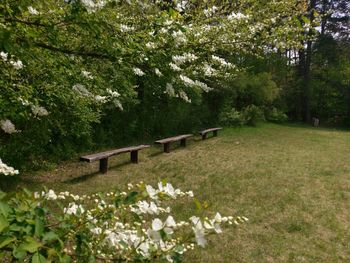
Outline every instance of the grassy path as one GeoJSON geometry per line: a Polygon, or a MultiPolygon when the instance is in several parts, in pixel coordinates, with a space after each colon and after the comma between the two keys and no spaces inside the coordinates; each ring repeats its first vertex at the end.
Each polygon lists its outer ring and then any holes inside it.
{"type": "MultiPolygon", "coordinates": [[[[207,200],[212,211],[218,211],[223,214],[244,215],[251,219],[246,226],[229,229],[223,234],[217,237],[211,237],[208,248],[189,253],[185,262],[350,262],[350,132],[292,126],[283,126],[268,124],[258,128],[224,129],[218,137],[203,141],[190,141],[187,148],[175,150],[169,154],[161,154],[162,148],[153,148],[140,152],[140,161],[138,165],[127,164],[129,155],[119,156],[112,159],[111,167],[107,176],[92,172],[98,171],[98,163],[89,164],[83,163],[68,163],[54,171],[38,176],[49,187],[59,191],[66,190],[78,193],[96,192],[124,186],[129,182],[135,183],[141,180],[151,184],[164,179],[185,190],[192,189],[199,200],[207,200]],[[72,179],[83,175],[89,175],[76,179],[72,179]]],[[[180,203],[175,210],[182,217],[188,217],[194,209],[194,205],[190,203],[180,203]]],[[[27,183],[26,187],[37,188],[39,183],[27,183]]]]}

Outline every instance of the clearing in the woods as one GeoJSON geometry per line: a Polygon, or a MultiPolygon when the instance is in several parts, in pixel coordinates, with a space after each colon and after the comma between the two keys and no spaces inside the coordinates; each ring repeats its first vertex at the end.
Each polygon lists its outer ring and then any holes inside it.
{"type": "MultiPolygon", "coordinates": [[[[256,128],[224,128],[217,137],[202,141],[200,137],[190,140],[186,148],[173,149],[169,154],[162,153],[163,149],[155,146],[140,152],[139,164],[130,164],[129,155],[122,155],[111,158],[109,172],[105,174],[98,174],[98,162],[89,164],[76,161],[65,163],[53,171],[27,176],[29,179],[20,184],[35,191],[44,185],[58,191],[68,191],[81,194],[126,187],[127,182],[136,183],[142,180],[149,184],[155,184],[160,180],[165,180],[184,190],[193,190],[199,200],[206,201],[212,210],[227,215],[243,215],[251,219],[248,223],[237,228],[228,228],[222,235],[209,237],[208,248],[189,252],[185,262],[350,262],[350,133],[345,131],[297,126],[285,126],[266,124],[256,128]]],[[[196,207],[193,203],[180,203],[175,208],[174,214],[181,218],[191,215],[196,207]]]]}

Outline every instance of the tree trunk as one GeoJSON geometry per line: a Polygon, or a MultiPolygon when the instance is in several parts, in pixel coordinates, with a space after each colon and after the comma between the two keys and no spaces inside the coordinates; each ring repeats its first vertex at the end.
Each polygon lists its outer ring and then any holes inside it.
{"type": "MultiPolygon", "coordinates": [[[[312,44],[313,44],[311,40],[307,40],[305,49],[299,51],[299,73],[301,77],[302,84],[301,85],[302,93],[301,91],[302,111],[302,118],[304,122],[311,122],[311,108],[310,110],[311,92],[310,81],[311,79],[310,72],[312,53],[312,44]]],[[[316,0],[310,0],[308,9],[309,15],[310,24],[312,24],[314,19],[314,10],[316,6],[316,0]]],[[[310,28],[307,36],[311,36],[312,32],[310,28]]]]}

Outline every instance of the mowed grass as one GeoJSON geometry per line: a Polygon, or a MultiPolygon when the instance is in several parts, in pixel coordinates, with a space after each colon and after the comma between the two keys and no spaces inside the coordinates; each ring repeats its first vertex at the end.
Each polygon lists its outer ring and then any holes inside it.
{"type": "MultiPolygon", "coordinates": [[[[161,147],[154,147],[140,152],[140,161],[139,165],[129,164],[129,156],[125,154],[112,158],[108,174],[95,173],[98,169],[98,162],[91,164],[74,162],[66,163],[54,171],[41,174],[34,177],[33,182],[24,184],[31,189],[40,188],[42,181],[48,187],[59,191],[64,190],[82,194],[113,189],[117,187],[122,188],[129,182],[136,183],[141,180],[152,185],[163,179],[184,190],[193,190],[198,199],[209,203],[211,211],[218,211],[224,215],[243,215],[251,219],[247,224],[237,227],[227,228],[222,235],[210,236],[207,248],[189,252],[185,258],[185,262],[350,262],[350,132],[298,126],[285,126],[266,124],[257,128],[227,128],[220,132],[218,137],[202,141],[198,138],[189,142],[187,147],[174,149],[170,154],[163,154],[161,147]]],[[[175,218],[183,219],[193,214],[196,209],[194,203],[182,201],[174,207],[175,218]]]]}

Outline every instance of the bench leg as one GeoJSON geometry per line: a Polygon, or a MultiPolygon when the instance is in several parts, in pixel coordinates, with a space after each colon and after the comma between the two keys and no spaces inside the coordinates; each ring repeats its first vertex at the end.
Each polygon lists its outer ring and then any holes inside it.
{"type": "Polygon", "coordinates": [[[213,135],[215,138],[218,134],[218,131],[216,130],[214,132],[213,130],[213,135]]]}
{"type": "Polygon", "coordinates": [[[202,140],[205,140],[207,136],[207,134],[205,133],[203,134],[202,135],[202,140]]]}
{"type": "Polygon", "coordinates": [[[131,162],[134,163],[138,163],[138,151],[132,151],[130,152],[131,158],[131,162]]]}
{"type": "Polygon", "coordinates": [[[105,159],[101,159],[100,162],[100,169],[99,171],[104,174],[107,173],[108,167],[108,158],[103,158],[105,159]]]}
{"type": "Polygon", "coordinates": [[[164,146],[164,151],[165,153],[169,153],[170,151],[170,143],[165,143],[164,146]]]}
{"type": "Polygon", "coordinates": [[[182,147],[186,147],[186,139],[181,139],[180,144],[182,147]]]}

